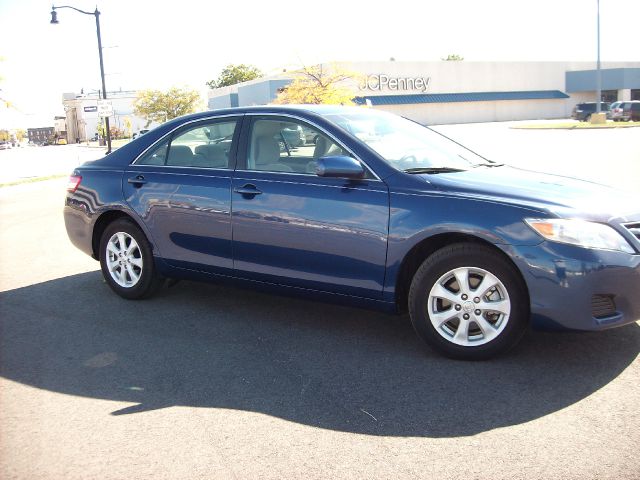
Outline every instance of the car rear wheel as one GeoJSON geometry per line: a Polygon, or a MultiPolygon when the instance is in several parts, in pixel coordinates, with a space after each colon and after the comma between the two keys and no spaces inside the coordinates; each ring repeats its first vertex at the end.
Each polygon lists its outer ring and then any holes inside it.
{"type": "Polygon", "coordinates": [[[591,115],[587,115],[584,119],[584,121],[588,123],[588,121],[589,123],[591,119],[591,115]]]}
{"type": "Polygon", "coordinates": [[[138,226],[128,219],[119,219],[107,226],[102,235],[100,243],[100,262],[103,275],[108,285],[119,295],[128,299],[139,299],[151,296],[162,286],[163,279],[156,271],[150,244],[138,226]]]}
{"type": "Polygon", "coordinates": [[[416,273],[412,281],[409,294],[409,308],[412,324],[421,339],[441,353],[452,358],[468,360],[480,360],[489,358],[507,351],[517,344],[527,329],[529,312],[526,290],[520,277],[514,267],[499,253],[482,245],[460,243],[443,248],[426,259],[416,273]]]}

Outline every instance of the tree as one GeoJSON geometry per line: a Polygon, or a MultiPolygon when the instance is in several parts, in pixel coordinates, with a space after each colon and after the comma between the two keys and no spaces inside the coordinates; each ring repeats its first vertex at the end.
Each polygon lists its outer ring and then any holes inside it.
{"type": "Polygon", "coordinates": [[[27,132],[23,129],[17,129],[16,132],[16,137],[18,141],[22,141],[27,136],[27,132]]]}
{"type": "Polygon", "coordinates": [[[217,80],[211,80],[205,83],[212,89],[228,86],[262,77],[263,73],[256,67],[252,65],[242,64],[228,64],[221,72],[217,80]]]}
{"type": "Polygon", "coordinates": [[[124,122],[124,134],[125,138],[131,138],[132,134],[132,124],[131,119],[127,116],[128,117],[124,117],[123,124],[124,122]]]}
{"type": "Polygon", "coordinates": [[[441,60],[446,61],[463,61],[464,59],[465,58],[460,55],[456,54],[450,54],[445,58],[441,58],[441,60]]]}
{"type": "Polygon", "coordinates": [[[99,136],[102,139],[106,137],[106,128],[104,120],[104,118],[100,117],[96,129],[99,136]]]}
{"type": "Polygon", "coordinates": [[[120,139],[125,137],[125,135],[124,131],[120,129],[116,126],[110,126],[110,130],[111,138],[114,139],[120,139]]]}
{"type": "Polygon", "coordinates": [[[304,67],[295,73],[295,79],[279,93],[274,103],[279,104],[325,104],[354,105],[353,99],[356,94],[351,87],[345,84],[346,81],[359,79],[357,73],[347,71],[335,65],[328,67],[321,65],[317,65],[309,67],[304,67]]]}
{"type": "Polygon", "coordinates": [[[183,115],[195,112],[198,107],[201,100],[198,92],[194,90],[183,88],[173,87],[165,92],[158,90],[145,90],[138,93],[138,96],[134,103],[134,110],[135,114],[147,120],[147,126],[152,122],[156,122],[161,123],[183,115]]]}

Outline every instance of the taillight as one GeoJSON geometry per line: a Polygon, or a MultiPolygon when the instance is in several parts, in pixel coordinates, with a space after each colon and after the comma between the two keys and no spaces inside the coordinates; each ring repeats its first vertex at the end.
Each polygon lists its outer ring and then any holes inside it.
{"type": "Polygon", "coordinates": [[[71,175],[68,180],[67,188],[66,188],[68,192],[73,193],[75,193],[80,184],[82,180],[82,176],[78,175],[71,175]]]}

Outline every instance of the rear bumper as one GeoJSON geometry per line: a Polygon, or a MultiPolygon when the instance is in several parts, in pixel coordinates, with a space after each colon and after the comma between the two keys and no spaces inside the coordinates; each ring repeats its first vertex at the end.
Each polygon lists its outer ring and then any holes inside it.
{"type": "Polygon", "coordinates": [[[532,321],[534,327],[579,330],[601,330],[624,325],[640,320],[640,255],[632,255],[624,253],[589,249],[549,242],[544,242],[536,247],[519,247],[515,260],[522,273],[529,290],[532,321]],[[613,302],[613,308],[605,315],[592,309],[592,300],[608,296],[613,302]]]}
{"type": "Polygon", "coordinates": [[[68,236],[73,245],[85,253],[95,258],[93,253],[92,238],[92,218],[87,214],[85,205],[68,197],[63,210],[64,221],[68,236]]]}

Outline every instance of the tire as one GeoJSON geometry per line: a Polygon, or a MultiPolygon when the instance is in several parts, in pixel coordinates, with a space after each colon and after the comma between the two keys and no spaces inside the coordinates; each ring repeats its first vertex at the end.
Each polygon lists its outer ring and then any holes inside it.
{"type": "Polygon", "coordinates": [[[103,275],[107,283],[114,292],[126,299],[141,299],[150,297],[163,285],[164,279],[157,273],[150,244],[142,231],[135,223],[128,219],[120,218],[108,225],[101,236],[99,258],[103,275]]]}
{"type": "Polygon", "coordinates": [[[526,287],[518,272],[504,256],[486,246],[469,243],[458,243],[440,249],[427,258],[414,275],[409,292],[409,311],[412,324],[419,337],[438,352],[448,357],[463,360],[484,360],[506,352],[519,342],[529,326],[529,305],[526,287]],[[468,286],[461,289],[457,278],[468,286]]]}
{"type": "Polygon", "coordinates": [[[584,120],[584,121],[588,123],[589,121],[590,123],[591,115],[587,115],[584,120]]]}

